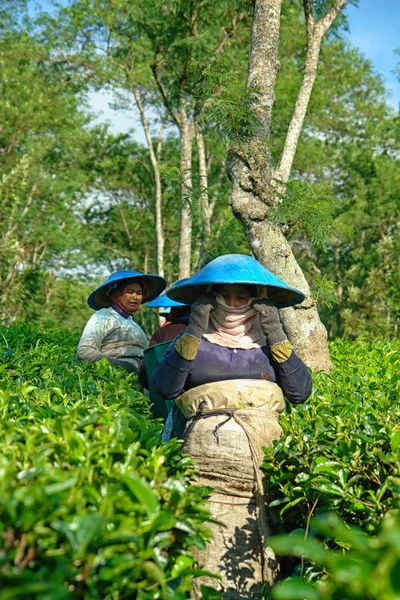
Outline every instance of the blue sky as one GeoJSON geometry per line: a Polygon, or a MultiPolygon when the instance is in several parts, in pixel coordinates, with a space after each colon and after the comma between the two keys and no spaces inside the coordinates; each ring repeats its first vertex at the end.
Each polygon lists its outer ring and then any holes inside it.
{"type": "Polygon", "coordinates": [[[377,71],[383,75],[388,90],[390,94],[389,101],[392,106],[399,109],[400,97],[400,81],[393,72],[396,66],[400,64],[400,55],[394,52],[395,48],[400,48],[400,0],[360,0],[358,7],[351,6],[347,7],[350,29],[348,37],[351,43],[360,49],[363,53],[373,64],[377,71]]]}

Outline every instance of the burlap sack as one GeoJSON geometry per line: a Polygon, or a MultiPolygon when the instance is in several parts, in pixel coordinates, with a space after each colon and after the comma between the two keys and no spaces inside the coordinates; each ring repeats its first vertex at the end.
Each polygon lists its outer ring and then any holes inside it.
{"type": "Polygon", "coordinates": [[[283,434],[277,418],[284,407],[284,399],[280,387],[268,381],[244,380],[230,380],[200,386],[184,393],[176,402],[188,420],[183,451],[189,453],[196,461],[198,468],[197,483],[215,488],[208,503],[213,517],[226,526],[210,524],[214,538],[204,551],[195,551],[195,557],[206,570],[222,575],[222,581],[204,577],[195,579],[192,596],[193,600],[201,599],[201,583],[220,589],[224,600],[233,600],[257,598],[264,582],[271,584],[275,581],[278,567],[274,553],[267,545],[268,529],[262,477],[260,467],[263,457],[262,446],[269,446],[283,434]]]}

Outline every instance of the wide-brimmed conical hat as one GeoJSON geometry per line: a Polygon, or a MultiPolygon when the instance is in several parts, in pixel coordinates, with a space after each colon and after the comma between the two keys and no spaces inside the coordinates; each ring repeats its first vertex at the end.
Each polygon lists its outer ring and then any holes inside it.
{"type": "MultiPolygon", "coordinates": [[[[173,300],[166,295],[166,292],[155,299],[145,305],[151,308],[169,308],[182,306],[186,306],[188,304],[173,300]]],[[[174,283],[171,289],[177,285],[184,282],[190,278],[184,278],[174,283]]]]}
{"type": "Polygon", "coordinates": [[[186,304],[170,299],[165,293],[150,302],[146,304],[146,307],[153,308],[179,307],[186,306],[186,304]]]}
{"type": "Polygon", "coordinates": [[[145,288],[142,303],[153,300],[165,290],[167,281],[162,277],[154,274],[145,274],[131,270],[122,270],[114,273],[101,285],[94,290],[88,297],[88,305],[94,310],[110,307],[112,303],[110,292],[117,287],[117,285],[125,281],[133,282],[140,279],[145,284],[145,288]]]}
{"type": "Polygon", "coordinates": [[[201,293],[208,291],[211,285],[220,284],[236,284],[265,286],[268,298],[279,308],[289,307],[302,302],[305,295],[300,291],[289,286],[251,256],[239,254],[229,254],[218,257],[209,263],[189,279],[176,284],[167,291],[167,295],[173,300],[188,304],[192,304],[197,299],[201,293]]]}

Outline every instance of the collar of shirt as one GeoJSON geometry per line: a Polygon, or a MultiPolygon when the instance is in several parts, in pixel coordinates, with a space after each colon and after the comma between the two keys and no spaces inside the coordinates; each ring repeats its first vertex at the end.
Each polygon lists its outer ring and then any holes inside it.
{"type": "Polygon", "coordinates": [[[128,316],[132,316],[133,321],[134,319],[134,317],[117,305],[113,303],[112,307],[114,310],[124,318],[126,319],[130,317],[128,316]]]}

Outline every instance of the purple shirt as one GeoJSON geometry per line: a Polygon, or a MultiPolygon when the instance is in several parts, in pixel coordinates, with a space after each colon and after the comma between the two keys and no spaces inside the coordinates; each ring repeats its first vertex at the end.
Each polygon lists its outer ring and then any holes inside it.
{"type": "Polygon", "coordinates": [[[212,343],[202,337],[196,357],[191,361],[182,358],[175,349],[173,341],[153,375],[153,384],[158,394],[167,399],[176,399],[182,392],[206,383],[234,379],[264,379],[278,384],[289,401],[293,403],[302,403],[310,396],[312,387],[312,380],[308,369],[298,356],[293,352],[287,361],[280,363],[274,362],[268,345],[261,348],[243,350],[226,348],[212,343]]]}

